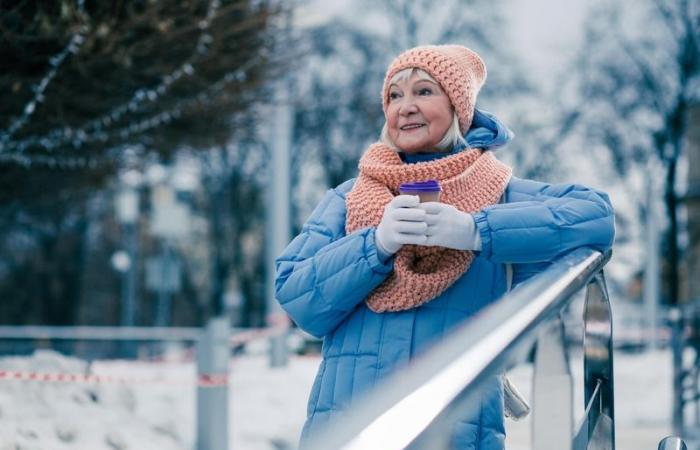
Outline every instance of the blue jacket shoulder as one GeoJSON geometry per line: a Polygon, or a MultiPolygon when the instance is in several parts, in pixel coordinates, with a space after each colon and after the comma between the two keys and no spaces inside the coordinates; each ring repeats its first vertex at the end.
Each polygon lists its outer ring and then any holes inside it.
{"type": "Polygon", "coordinates": [[[351,191],[353,187],[356,180],[356,178],[352,178],[342,183],[333,189],[336,193],[344,199],[347,193],[351,191]]]}

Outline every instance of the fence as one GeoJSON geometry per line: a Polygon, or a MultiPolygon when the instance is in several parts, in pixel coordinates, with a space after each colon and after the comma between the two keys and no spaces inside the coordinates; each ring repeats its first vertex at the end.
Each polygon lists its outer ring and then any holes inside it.
{"type": "MultiPolygon", "coordinates": [[[[204,328],[174,327],[102,327],[0,326],[0,341],[26,343],[27,348],[36,348],[37,342],[48,344],[85,342],[132,345],[145,343],[159,345],[168,342],[178,342],[196,346],[197,375],[196,426],[196,446],[198,450],[225,450],[229,448],[229,361],[232,348],[257,338],[272,338],[286,333],[286,328],[239,329],[230,327],[228,317],[221,316],[210,319],[204,328]]],[[[0,370],[0,378],[21,381],[83,383],[116,383],[129,384],[140,381],[129,377],[102,376],[93,374],[72,374],[0,370]]]]}

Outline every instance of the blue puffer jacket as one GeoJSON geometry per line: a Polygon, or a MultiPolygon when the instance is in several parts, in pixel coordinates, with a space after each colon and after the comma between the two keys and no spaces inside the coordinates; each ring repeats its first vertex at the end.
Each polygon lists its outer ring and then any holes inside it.
{"type": "MultiPolygon", "coordinates": [[[[368,309],[362,300],[392,272],[393,258],[383,263],[378,256],[374,238],[375,228],[367,228],[345,235],[346,197],[355,180],[350,180],[327,192],[297,236],[278,259],[276,287],[277,299],[300,328],[323,339],[322,361],[310,395],[306,422],[302,435],[302,446],[310,435],[323,428],[362,394],[376,385],[379,380],[407,363],[424,348],[439,339],[452,328],[504,294],[506,290],[505,263],[513,263],[513,285],[541,271],[555,258],[575,248],[589,246],[604,251],[612,245],[614,230],[613,210],[606,194],[578,185],[552,185],[513,177],[510,182],[501,203],[488,207],[474,215],[483,246],[466,273],[437,298],[417,308],[401,312],[377,314],[368,309]]],[[[457,427],[454,438],[454,449],[499,450],[504,449],[503,396],[499,380],[494,379],[483,393],[480,411],[473,417],[466,417],[457,427]]]]}

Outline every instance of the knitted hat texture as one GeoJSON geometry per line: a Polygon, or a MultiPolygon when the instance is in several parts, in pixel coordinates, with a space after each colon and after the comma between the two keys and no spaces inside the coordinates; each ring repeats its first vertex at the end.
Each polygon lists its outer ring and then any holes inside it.
{"type": "Polygon", "coordinates": [[[485,64],[479,55],[468,48],[457,45],[438,45],[434,46],[421,46],[408,50],[396,57],[387,70],[382,91],[383,110],[386,116],[389,97],[389,82],[394,75],[402,70],[409,68],[420,68],[429,74],[437,81],[448,96],[457,114],[459,121],[460,131],[464,134],[470,127],[472,120],[477,96],[486,79],[487,74],[485,64]]]}

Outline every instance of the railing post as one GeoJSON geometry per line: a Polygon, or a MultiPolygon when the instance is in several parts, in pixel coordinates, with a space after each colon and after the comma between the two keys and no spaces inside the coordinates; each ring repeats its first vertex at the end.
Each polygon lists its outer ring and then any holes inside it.
{"type": "Polygon", "coordinates": [[[597,402],[588,409],[588,450],[615,450],[613,359],[612,336],[612,318],[609,298],[603,273],[601,270],[587,285],[584,313],[584,397],[585,407],[588,406],[598,387],[597,402]]]}
{"type": "Polygon", "coordinates": [[[687,450],[687,446],[683,440],[674,436],[670,436],[665,438],[659,443],[658,450],[687,450]]]}
{"type": "Polygon", "coordinates": [[[683,411],[684,407],[683,394],[683,365],[682,356],[684,343],[683,342],[683,315],[680,308],[676,305],[671,308],[669,312],[669,317],[671,328],[671,344],[673,368],[673,394],[672,417],[672,424],[673,434],[680,435],[684,433],[683,419],[683,411]]]}
{"type": "Polygon", "coordinates": [[[570,450],[572,445],[573,423],[573,390],[572,379],[569,368],[568,358],[561,319],[557,317],[538,337],[535,359],[533,383],[533,401],[532,448],[540,450],[570,450]]]}
{"type": "Polygon", "coordinates": [[[197,363],[198,375],[197,398],[197,450],[227,450],[229,438],[228,431],[228,374],[229,352],[229,335],[230,327],[228,315],[210,318],[197,346],[197,363]]]}

